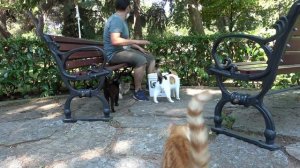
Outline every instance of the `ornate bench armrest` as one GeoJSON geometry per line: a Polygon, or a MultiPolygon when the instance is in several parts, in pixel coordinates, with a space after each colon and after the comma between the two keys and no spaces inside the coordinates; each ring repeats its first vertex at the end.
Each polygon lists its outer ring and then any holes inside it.
{"type": "Polygon", "coordinates": [[[71,50],[63,54],[62,55],[62,65],[58,65],[63,67],[60,68],[63,69],[63,75],[67,77],[70,80],[85,80],[93,78],[96,78],[100,76],[105,76],[111,73],[112,73],[111,70],[105,68],[105,66],[107,63],[107,58],[105,53],[103,49],[99,47],[95,46],[89,46],[85,47],[82,47],[71,50]],[[77,76],[69,73],[70,72],[67,72],[65,68],[63,68],[70,56],[77,52],[86,51],[92,51],[90,50],[94,50],[98,52],[99,52],[99,56],[102,56],[103,60],[103,62],[100,67],[96,67],[92,69],[90,69],[88,73],[80,75],[80,77],[77,76]]]}
{"type": "Polygon", "coordinates": [[[263,49],[268,58],[271,56],[272,49],[266,44],[270,41],[269,40],[258,36],[249,35],[245,34],[228,34],[230,35],[225,35],[220,37],[214,42],[212,50],[212,57],[215,63],[214,67],[209,70],[214,73],[220,74],[227,77],[232,77],[238,79],[243,79],[241,80],[259,78],[267,74],[267,70],[258,74],[250,74],[252,75],[246,74],[240,74],[236,71],[237,67],[232,60],[228,57],[221,60],[220,58],[221,58],[217,53],[219,47],[221,43],[225,41],[227,39],[247,39],[256,43],[263,49]]]}
{"type": "Polygon", "coordinates": [[[269,42],[265,39],[257,36],[255,36],[244,34],[232,34],[228,35],[225,35],[220,37],[214,42],[212,50],[212,56],[214,60],[217,67],[217,68],[222,69],[227,69],[228,64],[231,64],[232,62],[233,61],[229,58],[226,58],[224,61],[226,62],[220,62],[219,57],[217,54],[217,52],[218,48],[221,43],[222,42],[226,39],[238,39],[236,38],[243,39],[247,39],[253,41],[258,44],[259,44],[262,49],[264,50],[267,55],[269,55],[271,54],[271,50],[266,44],[269,42]]]}

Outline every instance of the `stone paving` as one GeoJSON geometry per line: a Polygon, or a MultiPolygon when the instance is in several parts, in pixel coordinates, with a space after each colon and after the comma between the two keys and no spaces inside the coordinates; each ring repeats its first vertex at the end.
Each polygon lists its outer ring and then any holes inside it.
{"type": "MultiPolygon", "coordinates": [[[[167,102],[166,98],[159,98],[160,104],[154,104],[153,100],[146,102],[138,102],[132,99],[130,94],[126,95],[119,103],[121,105],[115,108],[117,112],[111,115],[115,118],[110,122],[79,122],[72,124],[66,124],[62,122],[63,105],[66,99],[67,95],[48,98],[30,99],[0,102],[0,167],[25,168],[39,167],[52,168],[148,168],[156,168],[160,167],[163,146],[166,138],[168,126],[172,123],[185,123],[185,113],[187,104],[193,94],[209,89],[214,94],[214,98],[206,104],[204,114],[208,127],[213,126],[213,111],[216,103],[220,96],[220,92],[213,88],[197,88],[187,87],[181,89],[181,100],[174,103],[167,102]]],[[[210,168],[247,168],[252,167],[267,168],[281,168],[285,167],[296,168],[300,166],[300,90],[267,96],[265,102],[270,109],[272,113],[278,134],[277,143],[282,145],[282,149],[275,151],[269,151],[236,139],[221,135],[210,134],[210,145],[211,157],[210,168]]],[[[252,108],[247,109],[240,106],[226,105],[226,112],[236,119],[232,129],[259,137],[265,128],[261,116],[252,108]]],[[[95,116],[101,114],[101,104],[96,98],[77,98],[72,103],[72,110],[79,116],[95,116]]]]}

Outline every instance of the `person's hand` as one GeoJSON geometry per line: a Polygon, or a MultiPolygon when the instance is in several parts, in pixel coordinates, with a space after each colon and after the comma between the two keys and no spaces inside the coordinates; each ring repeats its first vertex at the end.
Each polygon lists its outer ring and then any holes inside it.
{"type": "Polygon", "coordinates": [[[136,48],[137,49],[142,52],[142,53],[147,54],[150,52],[141,47],[137,45],[136,48]]]}
{"type": "Polygon", "coordinates": [[[150,41],[146,40],[137,40],[137,43],[135,44],[144,45],[150,44],[150,41]]]}

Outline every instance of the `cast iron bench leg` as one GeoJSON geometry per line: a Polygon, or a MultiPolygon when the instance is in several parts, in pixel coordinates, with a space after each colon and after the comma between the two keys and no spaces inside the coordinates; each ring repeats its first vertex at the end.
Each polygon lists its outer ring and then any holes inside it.
{"type": "Polygon", "coordinates": [[[103,118],[104,121],[108,121],[112,119],[112,117],[110,117],[110,108],[108,103],[103,94],[96,94],[98,95],[94,95],[102,102],[104,117],[103,118]]]}
{"type": "Polygon", "coordinates": [[[98,98],[102,103],[102,107],[104,115],[103,117],[97,118],[76,118],[73,116],[72,118],[72,113],[70,108],[71,102],[72,101],[74,97],[81,97],[78,95],[71,94],[67,99],[65,103],[64,108],[65,119],[63,119],[63,122],[68,123],[74,123],[78,121],[109,121],[113,118],[110,115],[110,108],[108,103],[103,94],[100,93],[100,91],[93,91],[90,96],[84,96],[87,97],[93,97],[93,96],[98,98]]]}
{"type": "Polygon", "coordinates": [[[268,109],[265,107],[263,103],[259,102],[253,106],[263,115],[265,123],[265,127],[264,135],[266,139],[266,144],[270,145],[274,145],[275,142],[274,142],[276,135],[275,127],[274,123],[272,119],[272,116],[268,109]]]}
{"type": "Polygon", "coordinates": [[[265,94],[260,93],[256,96],[251,96],[247,94],[245,94],[234,92],[229,92],[225,87],[222,82],[222,78],[218,77],[217,79],[218,85],[222,93],[222,96],[215,107],[214,118],[215,127],[211,128],[212,130],[218,134],[224,134],[250,143],[269,150],[276,150],[280,148],[274,141],[276,136],[275,128],[271,113],[269,111],[263,104],[261,96],[265,94]],[[265,141],[253,139],[253,138],[240,135],[238,133],[226,128],[222,127],[222,110],[227,102],[231,102],[231,104],[248,106],[252,106],[256,108],[263,116],[265,123],[265,132],[264,130],[265,141]]]}
{"type": "Polygon", "coordinates": [[[224,106],[228,101],[227,102],[224,98],[223,100],[223,95],[222,97],[217,104],[215,108],[214,117],[214,121],[216,129],[217,128],[221,128],[222,126],[222,122],[223,120],[221,114],[222,116],[222,110],[224,106]]]}
{"type": "Polygon", "coordinates": [[[69,95],[64,105],[64,111],[65,119],[63,119],[63,122],[68,123],[76,122],[76,120],[72,120],[72,118],[70,106],[71,102],[75,96],[73,95],[69,95]]]}

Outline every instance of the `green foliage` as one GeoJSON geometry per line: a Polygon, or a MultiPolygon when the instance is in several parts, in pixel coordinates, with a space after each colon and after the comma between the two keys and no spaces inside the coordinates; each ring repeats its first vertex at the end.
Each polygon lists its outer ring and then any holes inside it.
{"type": "Polygon", "coordinates": [[[165,12],[162,6],[158,4],[153,4],[149,10],[148,10],[146,14],[147,18],[147,32],[154,35],[155,34],[162,35],[165,30],[166,30],[167,22],[167,18],[165,14],[165,12]]]}
{"type": "Polygon", "coordinates": [[[10,97],[14,94],[18,93],[23,96],[33,92],[40,93],[44,96],[53,95],[57,91],[61,84],[60,79],[55,66],[52,61],[50,54],[45,48],[44,44],[39,41],[35,39],[13,38],[9,38],[11,39],[4,40],[0,42],[0,60],[1,58],[0,67],[0,96],[5,96],[10,97]]]}
{"type": "Polygon", "coordinates": [[[217,27],[219,31],[224,32],[232,32],[241,31],[254,30],[260,24],[260,20],[258,18],[260,13],[258,12],[263,8],[259,5],[257,0],[214,0],[213,1],[209,0],[204,0],[203,3],[204,8],[203,9],[203,17],[206,24],[207,28],[211,29],[212,24],[217,27]]]}
{"type": "MultiPolygon", "coordinates": [[[[47,96],[56,94],[62,90],[62,82],[53,59],[43,43],[36,39],[32,38],[27,39],[23,38],[11,38],[9,39],[0,41],[0,97],[3,96],[11,97],[16,94],[25,95],[34,93],[43,96],[47,96]]],[[[211,52],[212,44],[219,35],[199,36],[176,36],[159,38],[157,37],[150,37],[148,38],[152,43],[148,46],[148,50],[153,53],[160,62],[160,67],[163,71],[172,70],[176,71],[181,79],[181,84],[189,86],[197,85],[216,86],[215,77],[207,74],[206,70],[213,62],[211,56],[211,52]]],[[[252,61],[265,59],[264,55],[257,44],[247,41],[226,41],[221,46],[219,54],[221,58],[229,57],[236,61],[243,61],[247,60],[252,61]]],[[[283,75],[278,76],[275,86],[277,88],[293,84],[299,84],[300,72],[295,74],[283,75]]],[[[235,86],[246,87],[256,87],[257,83],[233,81],[235,86]]],[[[84,81],[73,84],[78,88],[83,88],[87,86],[94,86],[92,81],[88,82],[84,81]]],[[[122,80],[129,80],[129,78],[125,78],[122,80]]]]}
{"type": "Polygon", "coordinates": [[[223,112],[222,115],[223,120],[224,122],[224,126],[229,129],[232,129],[233,125],[234,124],[236,119],[235,118],[235,117],[230,114],[227,114],[223,112]]]}
{"type": "Polygon", "coordinates": [[[274,84],[273,89],[282,89],[287,88],[292,85],[300,85],[300,73],[293,73],[289,74],[284,74],[278,75],[276,76],[276,80],[274,84]]]}
{"type": "Polygon", "coordinates": [[[264,49],[261,49],[260,45],[250,40],[233,38],[229,38],[224,40],[224,41],[220,43],[217,55],[218,55],[220,60],[222,60],[225,58],[230,58],[235,62],[241,62],[260,61],[266,61],[267,59],[266,55],[263,50],[264,49]]]}
{"type": "Polygon", "coordinates": [[[152,51],[156,58],[160,60],[160,68],[166,71],[166,70],[170,69],[176,71],[180,77],[182,85],[211,85],[215,82],[212,77],[208,75],[205,69],[212,63],[210,53],[212,45],[212,42],[215,38],[215,36],[172,36],[174,37],[162,38],[154,38],[156,37],[149,38],[152,43],[149,47],[149,50],[152,51]]]}

